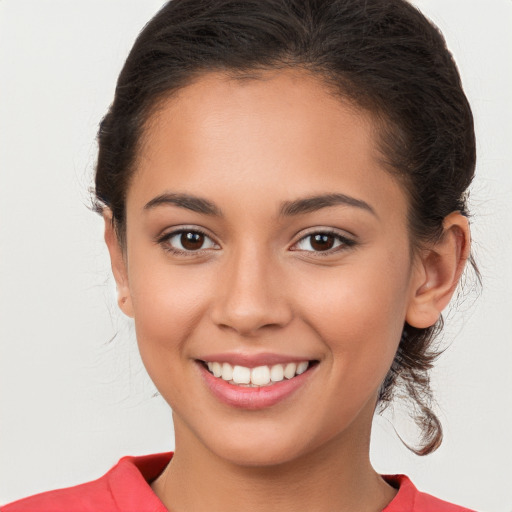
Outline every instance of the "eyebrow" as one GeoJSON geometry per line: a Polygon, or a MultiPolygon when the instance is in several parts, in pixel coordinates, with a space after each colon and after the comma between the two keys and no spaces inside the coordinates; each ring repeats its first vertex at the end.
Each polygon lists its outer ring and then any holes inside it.
{"type": "Polygon", "coordinates": [[[312,196],[292,201],[288,201],[283,203],[280,210],[280,216],[293,216],[308,213],[319,210],[323,208],[341,205],[359,208],[367,211],[377,217],[378,216],[373,208],[369,204],[362,200],[358,199],[339,193],[335,193],[331,194],[328,194],[312,196]]]}
{"type": "MultiPolygon", "coordinates": [[[[366,202],[340,193],[334,193],[311,196],[291,201],[286,201],[282,203],[280,210],[280,216],[294,216],[313,212],[324,208],[341,205],[359,208],[367,211],[377,217],[375,210],[366,202]]],[[[223,212],[212,202],[204,198],[182,193],[164,193],[152,199],[144,206],[144,210],[149,210],[159,206],[168,205],[176,206],[206,215],[221,217],[223,212]]]]}
{"type": "Polygon", "coordinates": [[[172,205],[180,207],[202,214],[221,217],[223,212],[213,203],[206,199],[187,194],[179,193],[164,193],[152,199],[144,206],[144,210],[148,210],[163,205],[172,205]]]}

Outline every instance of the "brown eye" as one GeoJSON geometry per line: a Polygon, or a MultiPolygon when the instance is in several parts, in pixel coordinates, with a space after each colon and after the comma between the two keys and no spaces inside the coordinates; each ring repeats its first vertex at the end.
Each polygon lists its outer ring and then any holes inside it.
{"type": "Polygon", "coordinates": [[[168,251],[177,253],[196,252],[206,249],[214,249],[218,247],[212,239],[202,232],[193,230],[179,230],[164,236],[160,241],[168,251]]]}
{"type": "Polygon", "coordinates": [[[202,233],[194,232],[183,232],[180,237],[180,242],[183,248],[186,250],[194,251],[195,250],[201,249],[204,243],[205,237],[202,233]]]}
{"type": "Polygon", "coordinates": [[[292,250],[297,250],[314,253],[325,252],[335,252],[339,249],[342,249],[354,246],[356,242],[339,234],[331,232],[317,232],[305,236],[297,242],[292,250]]]}
{"type": "Polygon", "coordinates": [[[316,234],[310,236],[310,244],[312,248],[316,251],[323,251],[331,249],[334,245],[335,241],[336,241],[334,236],[329,234],[316,234]]]}

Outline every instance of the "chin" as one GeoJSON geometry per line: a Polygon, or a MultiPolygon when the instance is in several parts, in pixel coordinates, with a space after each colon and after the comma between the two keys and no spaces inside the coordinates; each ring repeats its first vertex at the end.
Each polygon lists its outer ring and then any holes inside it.
{"type": "Polygon", "coordinates": [[[253,432],[249,432],[239,429],[237,433],[228,432],[224,435],[220,435],[208,436],[208,440],[203,437],[203,445],[217,456],[237,466],[254,467],[266,467],[284,464],[303,455],[307,450],[301,448],[302,444],[296,435],[289,431],[284,436],[283,429],[273,429],[269,432],[262,427],[253,432]]]}
{"type": "Polygon", "coordinates": [[[324,446],[336,441],[336,432],[329,430],[322,435],[314,436],[302,424],[293,426],[289,424],[286,429],[282,425],[265,425],[260,423],[244,429],[242,425],[236,425],[230,430],[220,435],[218,429],[211,431],[207,437],[202,439],[203,445],[218,457],[232,464],[242,467],[272,468],[293,462],[296,464],[302,459],[308,458],[324,446]]]}
{"type": "Polygon", "coordinates": [[[251,446],[231,446],[222,452],[215,453],[216,455],[233,464],[241,467],[256,468],[254,467],[267,468],[283,465],[297,459],[301,454],[290,447],[286,446],[271,446],[261,443],[251,443],[251,446]]]}

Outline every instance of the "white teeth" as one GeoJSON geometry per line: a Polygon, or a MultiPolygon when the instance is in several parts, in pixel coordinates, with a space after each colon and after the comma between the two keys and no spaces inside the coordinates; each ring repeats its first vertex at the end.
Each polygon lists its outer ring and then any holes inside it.
{"type": "Polygon", "coordinates": [[[251,370],[248,368],[240,366],[234,366],[233,371],[232,380],[237,384],[249,384],[251,380],[251,370]]]}
{"type": "Polygon", "coordinates": [[[288,363],[284,369],[284,377],[287,377],[285,378],[290,379],[294,377],[295,375],[296,370],[297,366],[295,363],[288,363]]]}
{"type": "Polygon", "coordinates": [[[298,376],[299,375],[305,372],[308,367],[309,363],[307,362],[302,362],[298,364],[296,372],[298,376]]]}
{"type": "Polygon", "coordinates": [[[250,368],[237,365],[233,367],[232,365],[226,362],[222,363],[218,362],[208,362],[206,363],[209,370],[215,377],[220,378],[232,384],[254,386],[264,386],[281,381],[285,379],[290,379],[305,372],[309,366],[309,361],[303,361],[299,363],[278,364],[271,366],[262,366],[250,368]]]}
{"type": "Polygon", "coordinates": [[[223,363],[222,366],[222,379],[227,381],[231,381],[233,378],[233,367],[228,363],[223,363]]]}
{"type": "Polygon", "coordinates": [[[222,373],[222,367],[220,363],[216,362],[214,362],[212,366],[213,366],[212,371],[215,377],[221,377],[222,373]]]}
{"type": "Polygon", "coordinates": [[[282,365],[278,364],[279,365],[274,365],[270,370],[270,379],[274,382],[278,382],[283,380],[284,376],[284,370],[282,365]]]}
{"type": "Polygon", "coordinates": [[[270,370],[268,366],[259,366],[261,367],[256,367],[251,370],[251,380],[252,384],[259,386],[267,385],[270,381],[270,370]]]}

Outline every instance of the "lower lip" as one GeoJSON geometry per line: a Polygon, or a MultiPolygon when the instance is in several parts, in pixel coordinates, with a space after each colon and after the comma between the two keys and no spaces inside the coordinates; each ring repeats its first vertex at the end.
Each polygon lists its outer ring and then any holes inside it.
{"type": "Polygon", "coordinates": [[[306,383],[315,367],[309,367],[307,371],[290,379],[286,379],[268,386],[254,387],[249,387],[230,384],[222,379],[215,377],[204,367],[202,363],[198,362],[202,376],[208,388],[221,402],[234,407],[245,409],[255,410],[270,407],[282,401],[296,392],[300,387],[306,383]]]}

